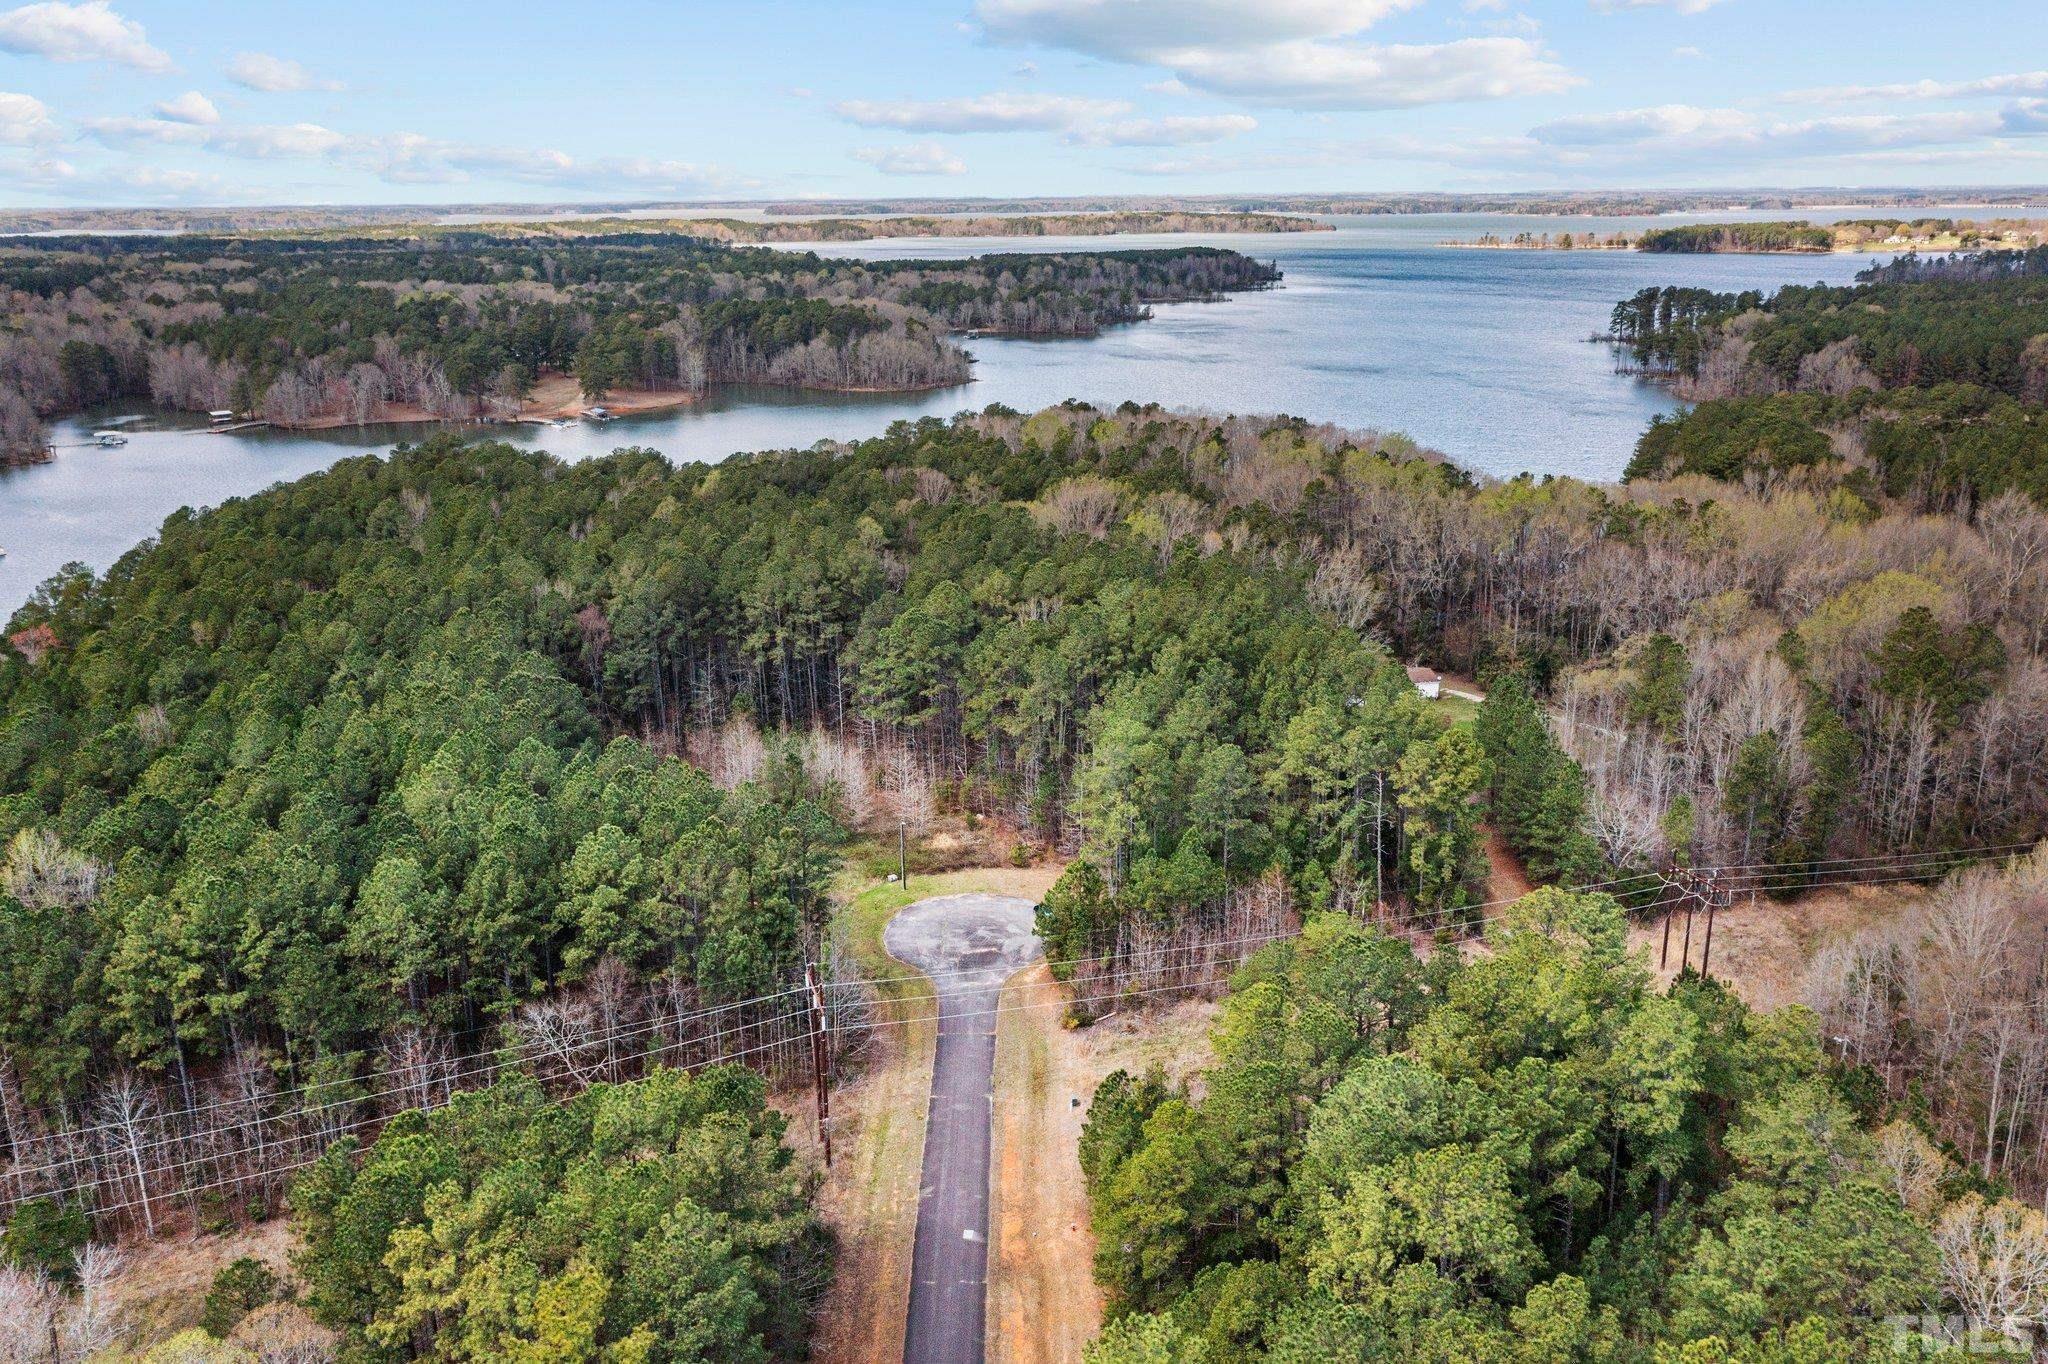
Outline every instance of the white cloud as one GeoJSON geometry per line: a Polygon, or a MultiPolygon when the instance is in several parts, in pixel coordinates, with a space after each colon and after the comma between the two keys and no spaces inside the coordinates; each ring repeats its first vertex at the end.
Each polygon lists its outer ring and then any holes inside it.
{"type": "Polygon", "coordinates": [[[0,92],[0,143],[12,146],[28,146],[59,140],[63,135],[43,102],[29,94],[0,92]]]}
{"type": "Polygon", "coordinates": [[[1169,158],[1125,168],[1131,173],[1150,177],[1182,177],[1238,174],[1253,168],[1244,158],[1199,155],[1190,157],[1169,158]]]}
{"type": "MultiPolygon", "coordinates": [[[[1257,120],[1246,114],[1128,117],[1133,107],[1125,101],[1044,94],[998,93],[934,101],[846,101],[835,107],[839,115],[860,126],[924,133],[956,134],[986,132],[1058,131],[1068,144],[1094,146],[1177,146],[1215,141],[1257,128],[1257,120]]],[[[860,158],[875,164],[913,148],[862,148],[860,158]]],[[[940,164],[937,147],[928,143],[918,148],[927,167],[940,164]]],[[[891,173],[959,173],[951,170],[903,170],[891,173]]],[[[959,164],[949,156],[946,165],[959,164]]]]}
{"type": "Polygon", "coordinates": [[[1705,51],[1696,45],[1681,45],[1673,49],[1672,55],[1677,58],[1692,60],[1700,60],[1705,59],[1706,55],[1705,51]]]}
{"type": "Polygon", "coordinates": [[[1754,183],[1785,183],[1793,175],[1844,173],[1847,167],[1884,168],[1870,173],[1901,175],[1910,167],[1986,163],[2012,166],[2048,157],[2048,147],[2037,152],[2026,140],[2048,133],[2048,101],[2018,101],[2001,111],[1945,111],[1808,118],[1769,117],[1750,110],[1674,104],[1559,118],[1518,136],[1381,134],[1345,142],[1350,157],[1471,168],[1497,183],[1516,176],[1539,177],[1545,185],[1568,179],[1587,184],[1701,183],[1708,175],[1739,177],[1754,183]]]}
{"type": "Polygon", "coordinates": [[[1173,64],[1183,78],[1207,90],[1253,102],[1293,108],[1362,110],[1402,108],[1427,104],[1562,92],[1581,81],[1548,58],[1539,44],[1520,38],[1489,37],[1426,45],[1344,45],[1298,42],[1277,44],[1242,52],[1189,51],[1175,54],[1173,64]]]}
{"type": "Polygon", "coordinates": [[[2015,135],[2035,135],[2048,134],[2048,100],[2038,99],[2030,99],[2013,102],[2000,113],[2002,132],[2015,135]]]}
{"type": "Polygon", "coordinates": [[[340,82],[318,76],[297,61],[259,52],[245,51],[234,56],[228,67],[229,78],[244,87],[267,93],[279,93],[314,90],[333,92],[344,88],[340,82]]]}
{"type": "Polygon", "coordinates": [[[1845,103],[1882,100],[1944,100],[2007,95],[2048,95],[2048,70],[1994,75],[1974,80],[1945,82],[1930,80],[1882,84],[1818,87],[1787,92],[1779,98],[1788,102],[1813,103],[1845,103]]]}
{"type": "Polygon", "coordinates": [[[1076,145],[1107,146],[1178,146],[1214,142],[1255,129],[1258,125],[1254,118],[1241,114],[1225,114],[1112,120],[1078,127],[1069,133],[1065,140],[1076,145]]]}
{"type": "Polygon", "coordinates": [[[1531,135],[1539,141],[1556,145],[1600,145],[1654,138],[1689,137],[1700,133],[1717,121],[1747,126],[1753,121],[1750,116],[1733,110],[1710,110],[1687,105],[1675,104],[1564,117],[1533,128],[1531,135]]]}
{"type": "Polygon", "coordinates": [[[1680,14],[1691,15],[1703,13],[1721,0],[1592,0],[1592,8],[1602,12],[1614,12],[1624,10],[1659,8],[1669,8],[1680,14]]]}
{"type": "Polygon", "coordinates": [[[1033,130],[1061,130],[1128,112],[1131,106],[1123,101],[1052,95],[996,93],[987,95],[932,101],[846,101],[836,105],[836,113],[859,126],[915,132],[948,133],[1033,130]]]}
{"type": "Polygon", "coordinates": [[[1186,96],[1193,93],[1187,85],[1176,77],[1168,77],[1159,81],[1149,83],[1144,86],[1145,90],[1155,94],[1175,96],[1186,96]]]}
{"type": "Polygon", "coordinates": [[[197,125],[156,117],[111,116],[84,120],[83,126],[92,137],[110,146],[121,146],[147,142],[166,144],[204,145],[209,131],[197,125]]]}
{"type": "Polygon", "coordinates": [[[1414,8],[1421,0],[1186,0],[979,0],[976,12],[989,36],[1000,41],[1042,44],[1118,61],[1163,67],[1179,85],[1262,104],[1303,109],[1386,109],[1453,101],[1553,93],[1580,83],[1529,37],[1492,37],[1423,45],[1381,45],[1359,42],[1356,36],[1389,16],[1414,8]]]}
{"type": "Polygon", "coordinates": [[[194,90],[157,104],[154,109],[159,118],[175,122],[196,125],[212,125],[221,122],[221,116],[216,106],[201,92],[194,90]]]}
{"type": "Polygon", "coordinates": [[[2031,111],[2019,103],[2006,110],[1853,115],[1808,119],[1769,119],[1742,110],[1671,105],[1561,118],[1530,130],[1533,141],[1569,160],[1630,161],[1677,167],[1817,158],[1925,147],[1963,147],[1990,137],[2048,131],[2048,118],[2033,128],[2031,111]]]}
{"type": "Polygon", "coordinates": [[[905,176],[958,175],[967,173],[965,162],[935,142],[925,142],[898,146],[856,148],[852,153],[853,158],[889,175],[905,176]]]}
{"type": "Polygon", "coordinates": [[[709,194],[748,185],[717,169],[672,159],[619,156],[581,158],[553,149],[461,143],[410,132],[371,135],[345,133],[314,123],[197,125],[164,118],[109,117],[85,122],[88,134],[109,146],[176,145],[246,160],[311,160],[362,171],[394,184],[447,184],[482,177],[557,188],[608,191],[638,190],[680,196],[709,194]]]}
{"type": "Polygon", "coordinates": [[[0,184],[19,189],[48,191],[62,188],[68,192],[78,176],[77,167],[59,158],[5,156],[0,158],[0,184]]]}
{"type": "Polygon", "coordinates": [[[346,135],[318,124],[303,122],[289,125],[252,125],[230,126],[208,130],[204,145],[223,154],[248,159],[317,158],[350,146],[351,139],[346,135]]]}
{"type": "Polygon", "coordinates": [[[681,197],[714,193],[744,185],[716,168],[672,159],[624,156],[579,158],[555,149],[460,143],[406,132],[370,137],[353,137],[332,151],[330,158],[365,170],[397,184],[453,183],[483,176],[557,188],[605,191],[642,190],[681,197]]]}
{"type": "Polygon", "coordinates": [[[1415,7],[1421,0],[1192,0],[979,0],[975,13],[992,38],[1071,49],[1117,60],[1155,61],[1162,51],[1202,47],[1249,48],[1285,40],[1330,37],[1360,32],[1388,16],[1415,7]]]}
{"type": "Polygon", "coordinates": [[[106,61],[148,71],[166,71],[173,66],[168,55],[148,43],[143,26],[116,13],[105,0],[90,0],[74,5],[55,0],[46,0],[0,13],[0,49],[65,62],[106,61]]]}

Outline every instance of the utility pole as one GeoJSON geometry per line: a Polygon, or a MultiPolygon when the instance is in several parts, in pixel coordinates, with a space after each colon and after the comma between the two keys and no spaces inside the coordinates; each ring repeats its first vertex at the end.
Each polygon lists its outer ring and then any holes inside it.
{"type": "Polygon", "coordinates": [[[828,1068],[830,1049],[827,1018],[822,993],[815,966],[807,965],[805,983],[810,1004],[813,1071],[817,1128],[825,1166],[829,1169],[832,1163],[832,1151],[829,1127],[829,1079],[828,1068]]]}
{"type": "Polygon", "coordinates": [[[1680,975],[1690,962],[1690,946],[1693,928],[1696,891],[1694,874],[1688,871],[1683,882],[1686,919],[1682,943],[1680,975]]]}
{"type": "MultiPolygon", "coordinates": [[[[1672,907],[1667,904],[1662,915],[1662,942],[1659,969],[1662,970],[1668,967],[1672,907]]],[[[1664,884],[1666,889],[1672,889],[1672,882],[1666,877],[1664,884]]],[[[1682,879],[1685,874],[1684,869],[1678,869],[1678,874],[1682,879]]]]}
{"type": "Polygon", "coordinates": [[[899,817],[899,881],[906,889],[908,884],[907,869],[906,838],[906,831],[907,821],[899,817]]]}
{"type": "Polygon", "coordinates": [[[1710,979],[1710,962],[1715,914],[1717,907],[1727,907],[1732,901],[1732,892],[1722,885],[1718,872],[1708,872],[1706,889],[1703,896],[1706,909],[1706,929],[1701,968],[1702,979],[1710,979]]]}
{"type": "MultiPolygon", "coordinates": [[[[1718,872],[1679,869],[1675,885],[1667,879],[1667,887],[1677,890],[1683,903],[1686,917],[1681,949],[1681,974],[1690,964],[1690,950],[1695,912],[1704,909],[1706,919],[1702,956],[1699,968],[1702,979],[1709,979],[1714,925],[1717,910],[1732,904],[1732,893],[1718,872]]],[[[1671,912],[1675,912],[1675,905],[1665,916],[1660,970],[1668,966],[1671,912]]]]}
{"type": "Polygon", "coordinates": [[[1382,882],[1384,862],[1384,772],[1376,771],[1374,775],[1376,787],[1375,839],[1376,851],[1374,872],[1375,904],[1376,918],[1384,912],[1384,899],[1382,882]]]}

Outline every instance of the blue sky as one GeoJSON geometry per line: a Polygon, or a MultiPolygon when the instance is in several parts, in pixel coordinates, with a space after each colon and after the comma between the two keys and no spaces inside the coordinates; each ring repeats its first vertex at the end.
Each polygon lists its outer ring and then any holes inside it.
{"type": "Polygon", "coordinates": [[[1960,11],[1885,0],[930,0],[504,4],[453,0],[251,3],[246,0],[48,0],[10,9],[0,0],[0,202],[11,206],[1236,192],[2048,183],[2048,11],[2039,0],[1989,0],[1960,11]]]}

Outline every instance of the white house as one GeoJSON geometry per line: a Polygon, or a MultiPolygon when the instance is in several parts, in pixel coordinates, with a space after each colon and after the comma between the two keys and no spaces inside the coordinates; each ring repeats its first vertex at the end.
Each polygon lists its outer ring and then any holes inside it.
{"type": "Polygon", "coordinates": [[[1433,700],[1440,698],[1442,683],[1441,675],[1434,670],[1425,666],[1416,665],[1405,668],[1410,681],[1424,697],[1433,700]]]}

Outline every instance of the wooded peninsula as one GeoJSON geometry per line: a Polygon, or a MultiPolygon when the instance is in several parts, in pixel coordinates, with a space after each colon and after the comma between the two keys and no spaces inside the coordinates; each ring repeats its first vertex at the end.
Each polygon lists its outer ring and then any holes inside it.
{"type": "Polygon", "coordinates": [[[2048,246],[2027,251],[1903,259],[1862,271],[1852,286],[1789,286],[1769,295],[1678,288],[1645,289],[1613,310],[1612,335],[1627,364],[1667,381],[1698,406],[1653,425],[1640,444],[1629,475],[1690,472],[1721,478],[1820,486],[1846,480],[1930,507],[1971,506],[2011,489],[2048,496],[2048,246]]]}
{"type": "Polygon", "coordinates": [[[37,459],[45,447],[44,419],[118,399],[150,401],[169,411],[227,411],[284,426],[564,416],[618,392],[634,407],[690,402],[713,384],[733,382],[841,390],[912,390],[966,382],[972,357],[952,338],[968,331],[1069,338],[1148,318],[1151,303],[1212,300],[1277,282],[1276,268],[1218,248],[991,255],[956,261],[847,261],[776,249],[738,248],[656,228],[578,224],[572,229],[405,228],[355,235],[42,239],[0,248],[9,319],[0,334],[0,458],[37,459]]]}

